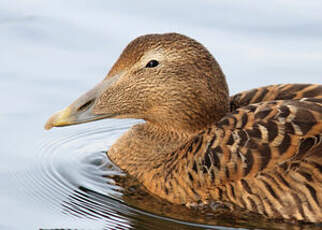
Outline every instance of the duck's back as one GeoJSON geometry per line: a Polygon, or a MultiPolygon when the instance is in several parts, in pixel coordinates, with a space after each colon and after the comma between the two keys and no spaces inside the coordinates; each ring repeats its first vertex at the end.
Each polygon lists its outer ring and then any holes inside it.
{"type": "Polygon", "coordinates": [[[226,130],[232,129],[233,139],[227,145],[231,144],[230,152],[245,154],[244,162],[240,165],[243,169],[240,181],[235,186],[242,185],[239,189],[241,205],[254,211],[261,212],[267,215],[309,221],[322,221],[322,111],[322,85],[298,84],[287,84],[285,85],[275,85],[247,91],[236,95],[231,98],[231,105],[236,108],[241,107],[221,121],[222,127],[226,130]],[[239,117],[240,124],[233,121],[239,117]],[[246,176],[253,173],[253,176],[246,176]]]}
{"type": "Polygon", "coordinates": [[[223,155],[221,164],[225,169],[221,171],[218,183],[230,184],[235,188],[234,195],[231,189],[226,189],[228,198],[232,200],[236,199],[237,204],[248,209],[265,214],[271,217],[293,218],[308,221],[322,221],[322,212],[321,208],[322,200],[322,146],[321,142],[322,136],[322,99],[310,98],[311,99],[276,101],[264,102],[243,107],[235,111],[220,122],[218,126],[223,131],[221,141],[211,147],[205,154],[220,154],[220,147],[223,155]]]}
{"type": "MultiPolygon", "coordinates": [[[[288,84],[265,87],[235,95],[231,99],[232,104],[237,108],[227,115],[213,127],[197,136],[178,151],[178,162],[183,162],[188,167],[181,167],[187,172],[184,179],[186,185],[187,197],[191,194],[197,194],[203,199],[211,199],[232,202],[243,208],[266,215],[271,218],[282,218],[316,222],[322,222],[322,85],[292,85],[288,84]],[[302,98],[305,94],[308,98],[302,98]]],[[[174,176],[178,182],[178,186],[183,186],[179,178],[182,173],[179,166],[174,176]]]]}
{"type": "Polygon", "coordinates": [[[230,97],[230,101],[231,111],[236,109],[247,105],[266,101],[279,100],[289,100],[307,98],[322,98],[322,85],[318,84],[279,84],[277,85],[272,85],[253,89],[241,92],[234,95],[230,97]]]}

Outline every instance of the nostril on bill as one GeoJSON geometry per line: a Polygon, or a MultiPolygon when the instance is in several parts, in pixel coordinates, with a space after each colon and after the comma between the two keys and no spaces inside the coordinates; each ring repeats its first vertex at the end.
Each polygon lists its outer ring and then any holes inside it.
{"type": "Polygon", "coordinates": [[[93,104],[94,100],[95,99],[93,99],[89,101],[84,104],[77,109],[78,112],[81,112],[86,110],[93,104]]]}

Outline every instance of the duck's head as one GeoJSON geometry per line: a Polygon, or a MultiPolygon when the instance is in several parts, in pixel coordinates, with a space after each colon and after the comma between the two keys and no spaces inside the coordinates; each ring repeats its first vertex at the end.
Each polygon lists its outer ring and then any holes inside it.
{"type": "Polygon", "coordinates": [[[133,118],[142,119],[165,128],[195,132],[219,120],[228,110],[228,91],[225,77],[216,61],[206,48],[196,41],[186,36],[175,33],[153,34],[141,36],[132,41],[124,50],[103,81],[63,110],[53,115],[47,122],[45,128],[49,129],[55,126],[62,126],[78,124],[105,118],[133,118]]]}

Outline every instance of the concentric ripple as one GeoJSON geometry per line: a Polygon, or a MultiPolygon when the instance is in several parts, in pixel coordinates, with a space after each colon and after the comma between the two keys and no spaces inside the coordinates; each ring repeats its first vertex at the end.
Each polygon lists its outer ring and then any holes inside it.
{"type": "MultiPolygon", "coordinates": [[[[122,188],[116,185],[111,177],[116,175],[123,176],[122,172],[110,162],[106,156],[106,151],[119,135],[120,135],[134,123],[132,122],[120,122],[120,126],[114,123],[112,127],[95,123],[70,129],[58,129],[53,132],[44,134],[44,138],[39,143],[35,144],[37,148],[31,159],[27,161],[26,170],[21,170],[17,172],[11,173],[10,177],[16,185],[15,193],[18,193],[13,197],[23,197],[28,199],[28,206],[33,207],[32,210],[45,210],[49,216],[52,215],[57,219],[65,224],[61,225],[50,224],[42,227],[52,227],[57,228],[66,227],[77,227],[84,228],[83,221],[78,221],[80,216],[84,219],[91,219],[102,220],[102,214],[88,208],[84,208],[80,205],[75,207],[75,201],[79,201],[91,208],[91,199],[82,187],[104,195],[116,203],[121,202],[122,188]]],[[[110,217],[108,221],[101,221],[100,225],[106,226],[105,222],[108,222],[110,226],[116,226],[128,229],[129,225],[127,219],[114,213],[112,209],[105,214],[110,217]]]]}

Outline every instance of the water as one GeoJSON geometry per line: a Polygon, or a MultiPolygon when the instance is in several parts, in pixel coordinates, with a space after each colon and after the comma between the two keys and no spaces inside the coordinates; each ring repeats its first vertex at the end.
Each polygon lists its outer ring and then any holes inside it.
{"type": "Polygon", "coordinates": [[[259,218],[235,217],[227,214],[217,215],[209,210],[191,210],[169,204],[147,194],[142,187],[126,175],[107,159],[105,152],[124,131],[139,121],[133,120],[109,120],[59,129],[54,129],[49,132],[43,131],[43,126],[50,114],[62,108],[102,79],[127,43],[137,36],[145,33],[174,31],[184,33],[202,42],[215,56],[225,72],[232,93],[251,88],[274,83],[297,82],[321,83],[322,64],[322,3],[318,1],[271,1],[266,3],[251,1],[170,1],[155,2],[147,1],[105,1],[101,0],[85,1],[24,1],[0,0],[0,7],[0,208],[0,229],[70,228],[75,229],[234,229],[238,228],[313,229],[319,227],[277,223],[270,223],[259,218]]]}

